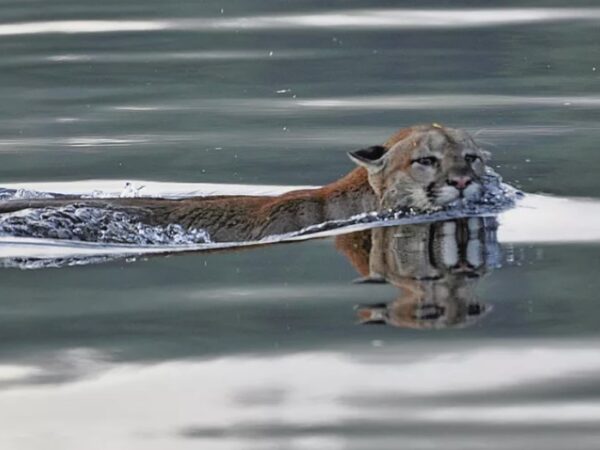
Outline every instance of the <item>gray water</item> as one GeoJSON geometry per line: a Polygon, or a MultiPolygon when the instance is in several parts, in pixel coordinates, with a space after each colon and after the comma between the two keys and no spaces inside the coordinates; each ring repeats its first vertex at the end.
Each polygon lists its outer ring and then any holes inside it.
{"type": "MultiPolygon", "coordinates": [[[[500,217],[498,261],[472,287],[489,311],[467,326],[427,329],[359,324],[356,306],[388,304],[399,296],[397,287],[389,284],[351,284],[360,275],[329,238],[236,251],[193,253],[42,270],[1,269],[0,315],[0,447],[10,449],[320,448],[598,449],[600,415],[599,252],[597,202],[580,202],[566,210],[541,210],[546,220],[528,224],[526,237],[515,232],[526,222],[500,217]],[[555,224],[551,234],[534,233],[555,224]]],[[[205,1],[17,1],[0,2],[0,186],[32,184],[50,190],[58,181],[77,186],[91,179],[274,185],[320,185],[337,178],[353,168],[344,152],[379,143],[403,125],[436,122],[469,130],[494,155],[493,166],[507,182],[527,192],[560,197],[600,198],[598,138],[600,111],[600,11],[593,2],[423,2],[349,1],[345,2],[205,1]]],[[[2,243],[3,257],[13,248],[2,243]]]]}

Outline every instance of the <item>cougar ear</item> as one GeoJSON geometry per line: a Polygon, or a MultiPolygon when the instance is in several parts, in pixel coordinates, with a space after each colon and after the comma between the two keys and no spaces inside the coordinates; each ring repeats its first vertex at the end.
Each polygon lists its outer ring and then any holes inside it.
{"type": "Polygon", "coordinates": [[[386,147],[379,145],[351,152],[347,152],[350,158],[355,164],[366,168],[370,171],[379,171],[383,166],[385,159],[386,147]]]}

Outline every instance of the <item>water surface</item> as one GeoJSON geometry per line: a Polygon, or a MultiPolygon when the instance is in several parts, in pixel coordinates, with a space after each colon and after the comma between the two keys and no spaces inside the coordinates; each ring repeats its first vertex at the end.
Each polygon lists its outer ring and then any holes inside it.
{"type": "Polygon", "coordinates": [[[0,304],[0,446],[13,449],[263,448],[414,448],[593,449],[598,447],[600,349],[598,293],[598,199],[599,75],[598,51],[600,11],[594,2],[538,1],[524,6],[519,2],[364,2],[259,2],[57,1],[2,1],[0,81],[0,184],[53,191],[58,184],[77,190],[106,189],[103,180],[116,180],[118,192],[124,180],[176,183],[222,183],[238,185],[324,185],[353,168],[344,152],[384,141],[394,130],[410,124],[437,122],[471,131],[494,156],[493,165],[508,182],[534,195],[537,214],[500,216],[498,262],[473,286],[477,298],[491,309],[468,326],[427,329],[359,324],[356,305],[389,304],[400,295],[393,284],[351,284],[360,274],[329,238],[235,252],[198,253],[31,271],[0,269],[3,294],[0,304]]]}

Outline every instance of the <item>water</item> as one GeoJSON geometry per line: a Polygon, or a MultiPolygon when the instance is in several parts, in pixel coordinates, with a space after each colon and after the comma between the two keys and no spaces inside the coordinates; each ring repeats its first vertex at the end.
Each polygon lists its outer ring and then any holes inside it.
{"type": "MultiPolygon", "coordinates": [[[[324,184],[351,170],[345,151],[380,143],[401,126],[435,122],[468,129],[494,154],[493,167],[511,184],[530,194],[521,206],[498,217],[497,244],[472,238],[455,244],[473,258],[485,249],[494,257],[480,260],[478,278],[446,272],[435,288],[423,280],[420,289],[442,292],[445,279],[465,288],[465,304],[481,304],[461,321],[444,320],[457,304],[440,297],[414,317],[437,322],[435,328],[360,324],[360,310],[392,311],[400,296],[398,284],[416,283],[409,273],[400,280],[388,270],[388,284],[352,284],[363,275],[336,245],[336,237],[232,251],[194,252],[113,260],[110,253],[124,254],[118,245],[100,256],[92,243],[72,243],[2,239],[1,257],[103,258],[104,263],[29,270],[0,269],[4,296],[0,304],[0,446],[9,449],[264,448],[545,448],[597,449],[599,420],[598,245],[600,183],[596,175],[599,108],[598,9],[593,2],[540,1],[525,8],[518,2],[419,2],[257,2],[59,1],[50,5],[32,1],[2,2],[0,81],[0,186],[50,192],[122,191],[125,179],[175,197],[223,182],[229,191],[324,184]]],[[[452,240],[442,239],[442,255],[452,255],[452,240]]]]}

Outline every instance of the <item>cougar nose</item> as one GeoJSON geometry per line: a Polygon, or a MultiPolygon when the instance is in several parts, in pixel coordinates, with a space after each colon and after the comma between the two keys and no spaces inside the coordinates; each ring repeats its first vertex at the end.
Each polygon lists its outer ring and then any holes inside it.
{"type": "Polygon", "coordinates": [[[457,177],[452,177],[447,179],[447,184],[461,190],[465,189],[472,181],[471,177],[467,176],[455,176],[457,177]]]}

